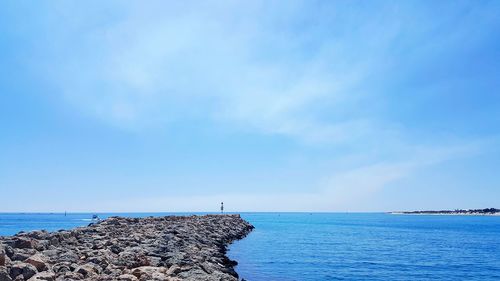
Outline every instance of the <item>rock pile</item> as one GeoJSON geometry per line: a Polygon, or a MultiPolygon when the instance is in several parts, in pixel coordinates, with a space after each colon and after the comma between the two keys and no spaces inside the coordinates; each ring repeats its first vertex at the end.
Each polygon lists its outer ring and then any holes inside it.
{"type": "Polygon", "coordinates": [[[149,280],[238,280],[237,274],[233,268],[236,263],[225,256],[227,245],[233,241],[245,237],[254,227],[236,215],[207,215],[205,216],[179,216],[135,218],[112,217],[95,224],[70,230],[63,230],[56,232],[37,231],[26,233],[19,233],[14,236],[0,237],[0,281],[13,281],[100,280],[120,280],[124,281],[149,280]]]}

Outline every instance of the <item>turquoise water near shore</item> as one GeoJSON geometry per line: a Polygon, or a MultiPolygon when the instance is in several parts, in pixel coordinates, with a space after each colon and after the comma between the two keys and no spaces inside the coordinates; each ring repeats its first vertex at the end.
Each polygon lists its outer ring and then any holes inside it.
{"type": "MultiPolygon", "coordinates": [[[[355,213],[243,213],[242,217],[252,223],[256,228],[249,236],[231,245],[228,252],[229,257],[238,261],[237,272],[248,281],[274,280],[462,280],[500,280],[500,217],[476,216],[411,216],[376,213],[363,214],[355,213]]],[[[0,235],[12,235],[22,230],[26,231],[40,229],[55,230],[72,228],[90,223],[91,214],[4,214],[0,214],[0,235]]],[[[202,214],[200,213],[122,213],[118,214],[98,214],[102,218],[114,215],[136,217],[168,215],[202,214]]]]}

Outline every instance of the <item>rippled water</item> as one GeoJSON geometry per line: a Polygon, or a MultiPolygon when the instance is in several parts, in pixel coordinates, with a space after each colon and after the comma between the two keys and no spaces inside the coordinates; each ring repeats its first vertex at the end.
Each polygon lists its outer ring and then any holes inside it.
{"type": "MultiPolygon", "coordinates": [[[[253,224],[256,228],[249,236],[231,245],[228,255],[239,262],[236,269],[240,276],[250,281],[273,280],[428,280],[500,280],[500,217],[446,216],[411,216],[380,214],[346,214],[334,213],[326,214],[312,213],[246,213],[241,215],[253,224]]],[[[44,229],[51,231],[86,225],[90,222],[91,214],[0,214],[0,235],[11,235],[21,231],[44,229]]],[[[114,215],[137,217],[167,215],[171,214],[182,215],[192,213],[121,213],[119,214],[98,214],[102,218],[114,215]]]]}
{"type": "Polygon", "coordinates": [[[242,216],[257,227],[247,238],[236,242],[230,247],[229,256],[239,262],[236,271],[245,279],[254,281],[269,280],[500,280],[500,217],[448,216],[412,216],[381,214],[320,214],[288,213],[268,214],[246,214],[242,216]]]}

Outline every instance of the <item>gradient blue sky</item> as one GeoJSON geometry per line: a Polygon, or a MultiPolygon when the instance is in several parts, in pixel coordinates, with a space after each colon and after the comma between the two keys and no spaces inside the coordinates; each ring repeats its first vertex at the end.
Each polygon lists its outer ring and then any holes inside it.
{"type": "Polygon", "coordinates": [[[378,211],[422,209],[500,207],[500,1],[301,1],[33,1],[3,1],[0,10],[0,211],[215,211],[223,200],[228,211],[378,211]]]}

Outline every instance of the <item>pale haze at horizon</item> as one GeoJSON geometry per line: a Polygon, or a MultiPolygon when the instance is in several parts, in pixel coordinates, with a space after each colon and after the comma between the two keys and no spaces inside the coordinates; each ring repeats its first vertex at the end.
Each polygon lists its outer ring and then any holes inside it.
{"type": "Polygon", "coordinates": [[[500,207],[500,1],[226,1],[150,1],[146,3],[117,1],[11,2],[3,3],[0,18],[0,212],[147,212],[218,211],[222,200],[226,211],[379,211],[500,207]]]}

